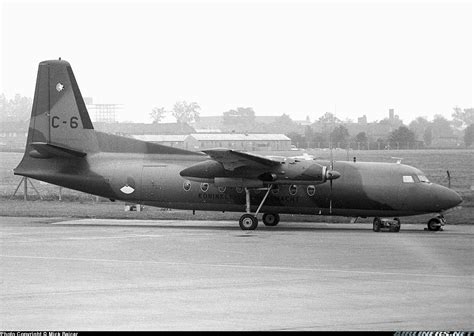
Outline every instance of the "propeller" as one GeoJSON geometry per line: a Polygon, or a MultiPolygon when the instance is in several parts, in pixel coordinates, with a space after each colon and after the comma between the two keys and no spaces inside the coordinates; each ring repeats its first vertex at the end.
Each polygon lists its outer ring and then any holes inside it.
{"type": "Polygon", "coordinates": [[[341,175],[340,173],[334,170],[334,163],[332,147],[330,149],[331,162],[330,160],[330,168],[326,173],[326,179],[329,180],[330,184],[330,188],[329,207],[329,213],[332,214],[332,196],[333,184],[333,180],[334,180],[340,177],[341,175]]]}
{"type": "MultiPolygon", "coordinates": [[[[334,164],[333,151],[332,147],[331,145],[330,152],[330,159],[331,157],[330,166],[330,170],[327,175],[332,177],[332,173],[334,164]]],[[[331,177],[330,182],[330,198],[329,211],[331,215],[332,213],[332,194],[333,184],[333,180],[331,177]]]]}

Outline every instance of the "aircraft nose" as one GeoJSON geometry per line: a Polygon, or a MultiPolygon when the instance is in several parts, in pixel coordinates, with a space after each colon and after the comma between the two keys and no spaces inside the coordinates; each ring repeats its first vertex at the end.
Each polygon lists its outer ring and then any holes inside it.
{"type": "Polygon", "coordinates": [[[448,188],[441,186],[436,186],[438,187],[436,191],[437,206],[442,210],[446,210],[454,207],[458,205],[462,202],[462,199],[458,193],[448,188]]]}

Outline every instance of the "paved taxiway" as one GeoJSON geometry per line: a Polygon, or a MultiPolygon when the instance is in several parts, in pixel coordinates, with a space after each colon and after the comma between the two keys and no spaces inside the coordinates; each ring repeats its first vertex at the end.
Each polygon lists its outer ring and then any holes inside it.
{"type": "Polygon", "coordinates": [[[1,250],[0,255],[0,330],[21,329],[86,330],[94,329],[159,330],[341,330],[373,329],[378,330],[445,330],[474,329],[473,309],[474,231],[472,226],[447,226],[445,232],[425,232],[422,225],[403,225],[400,233],[374,233],[368,224],[336,224],[282,223],[273,229],[261,226],[254,232],[241,232],[236,222],[101,220],[79,220],[0,217],[1,250]]]}

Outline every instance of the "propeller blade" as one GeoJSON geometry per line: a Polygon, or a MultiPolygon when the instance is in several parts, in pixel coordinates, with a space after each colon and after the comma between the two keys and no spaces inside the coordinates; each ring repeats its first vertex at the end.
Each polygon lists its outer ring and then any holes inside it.
{"type": "Polygon", "coordinates": [[[333,154],[333,150],[331,145],[330,152],[330,169],[332,172],[334,163],[333,154]]]}
{"type": "Polygon", "coordinates": [[[329,213],[332,214],[332,178],[330,181],[330,198],[329,209],[329,213]]]}

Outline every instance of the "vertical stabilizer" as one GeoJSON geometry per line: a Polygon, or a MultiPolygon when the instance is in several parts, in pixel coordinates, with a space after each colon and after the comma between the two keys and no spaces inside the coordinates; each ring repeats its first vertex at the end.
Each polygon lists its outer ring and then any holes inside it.
{"type": "Polygon", "coordinates": [[[39,64],[36,87],[28,135],[26,152],[35,151],[38,144],[45,144],[87,153],[98,151],[98,145],[95,132],[70,64],[62,60],[43,61],[39,64]]]}

